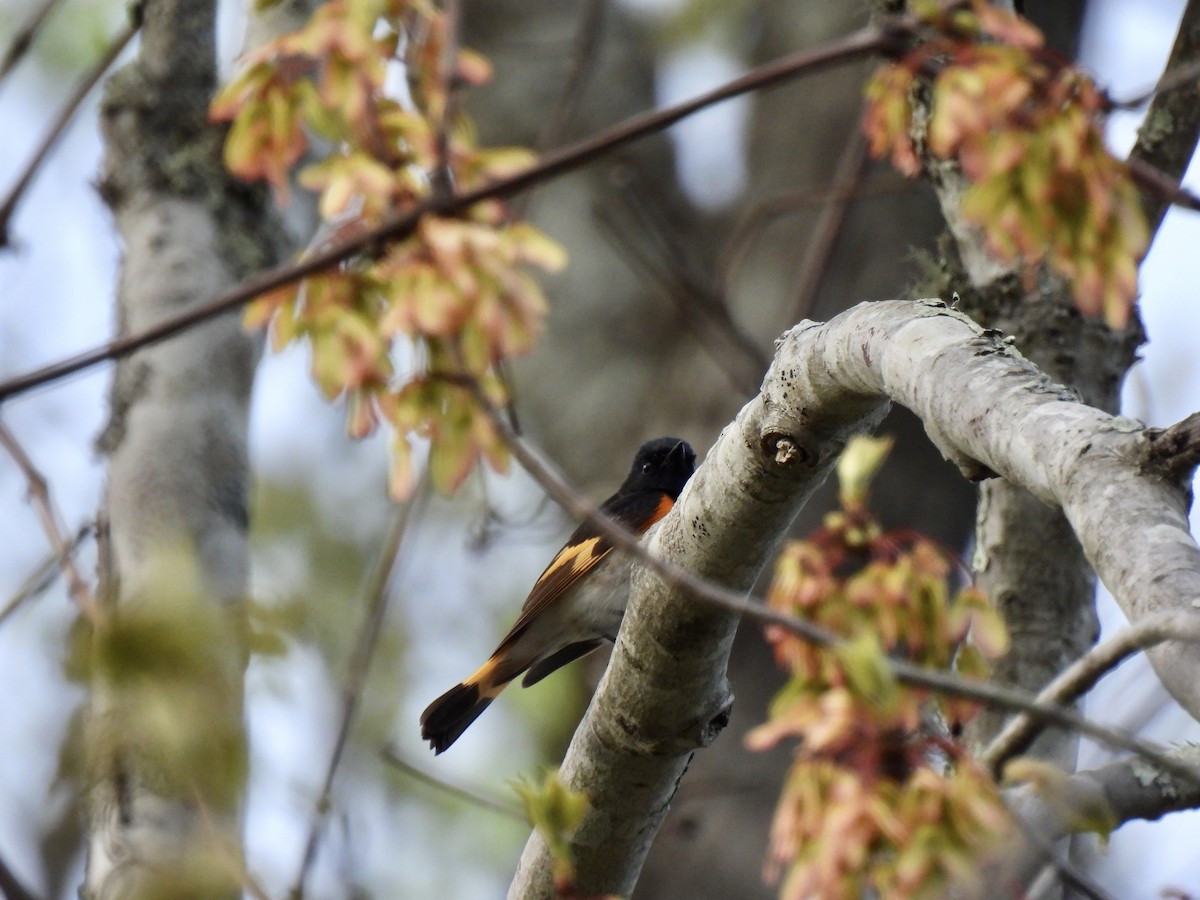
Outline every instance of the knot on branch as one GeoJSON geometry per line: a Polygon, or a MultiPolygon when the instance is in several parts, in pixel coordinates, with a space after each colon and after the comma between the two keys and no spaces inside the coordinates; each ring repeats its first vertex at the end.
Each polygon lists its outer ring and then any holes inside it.
{"type": "Polygon", "coordinates": [[[1193,414],[1166,429],[1147,429],[1145,433],[1148,443],[1142,467],[1143,471],[1155,472],[1176,483],[1186,483],[1200,463],[1200,413],[1193,414]]]}
{"type": "Polygon", "coordinates": [[[677,719],[659,717],[650,722],[639,722],[638,718],[623,711],[614,711],[612,717],[619,743],[627,751],[646,756],[679,757],[710,746],[730,722],[734,696],[726,688],[724,692],[708,699],[693,710],[689,710],[677,719]]]}
{"type": "Polygon", "coordinates": [[[773,458],[776,465],[788,467],[810,463],[813,458],[813,453],[791,435],[778,432],[768,431],[761,437],[761,446],[764,453],[773,458]]]}
{"type": "Polygon", "coordinates": [[[728,694],[724,705],[701,726],[698,737],[700,747],[709,747],[719,734],[728,726],[731,717],[733,696],[728,694]]]}

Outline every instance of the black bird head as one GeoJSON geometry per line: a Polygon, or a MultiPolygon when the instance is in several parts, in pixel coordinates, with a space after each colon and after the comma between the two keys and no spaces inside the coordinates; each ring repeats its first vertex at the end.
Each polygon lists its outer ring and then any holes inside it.
{"type": "Polygon", "coordinates": [[[678,498],[680,492],[695,470],[696,455],[692,447],[685,441],[670,437],[663,437],[646,442],[639,448],[630,471],[621,489],[622,493],[633,491],[656,490],[667,493],[673,500],[678,498]]]}

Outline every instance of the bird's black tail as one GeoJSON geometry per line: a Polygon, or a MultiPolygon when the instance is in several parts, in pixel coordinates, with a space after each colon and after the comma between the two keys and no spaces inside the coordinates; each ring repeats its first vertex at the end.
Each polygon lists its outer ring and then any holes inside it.
{"type": "Polygon", "coordinates": [[[526,669],[529,664],[512,661],[502,646],[490,659],[466,680],[448,691],[430,704],[421,716],[422,737],[428,741],[437,755],[443,752],[461,735],[514,678],[526,669]]]}
{"type": "Polygon", "coordinates": [[[432,702],[420,718],[422,737],[428,741],[436,754],[443,752],[467,729],[492,701],[493,697],[484,696],[478,683],[460,683],[432,702]]]}

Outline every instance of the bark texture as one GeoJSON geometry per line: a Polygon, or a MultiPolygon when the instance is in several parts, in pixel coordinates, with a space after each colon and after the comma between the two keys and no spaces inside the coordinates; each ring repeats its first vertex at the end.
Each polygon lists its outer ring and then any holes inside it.
{"type": "MultiPolygon", "coordinates": [[[[117,365],[108,422],[98,444],[110,461],[101,515],[102,579],[107,625],[98,632],[89,716],[90,834],[83,896],[91,900],[174,896],[241,896],[239,833],[240,797],[245,765],[241,688],[245,656],[237,610],[247,579],[247,412],[259,347],[232,315],[135,354],[117,365]]],[[[207,106],[215,85],[215,3],[192,0],[150,0],[139,7],[144,19],[138,60],[109,79],[101,109],[106,155],[100,188],[114,215],[125,250],[116,301],[119,332],[138,331],[173,313],[204,301],[276,258],[263,194],[233,183],[220,166],[222,131],[207,122],[207,106]]]]}
{"type": "MultiPolygon", "coordinates": [[[[978,498],[973,565],[977,583],[1002,612],[1013,638],[1012,651],[997,665],[993,678],[1035,693],[1095,642],[1099,630],[1094,608],[1094,574],[1061,511],[1045,506],[1017,484],[1001,480],[981,484],[978,498]]],[[[1112,413],[1119,408],[1120,385],[1144,337],[1137,319],[1122,333],[1111,333],[1103,322],[1082,317],[1074,307],[1069,285],[1043,273],[1033,291],[1027,291],[1018,272],[991,259],[979,228],[965,221],[959,209],[967,183],[955,163],[935,162],[929,167],[955,246],[943,245],[944,293],[958,292],[963,310],[985,327],[999,329],[1013,338],[1018,349],[1054,379],[1078,391],[1085,402],[1112,413]],[[955,265],[955,256],[961,258],[961,271],[955,265]]],[[[1057,729],[1044,734],[1032,751],[1071,771],[1075,767],[1077,739],[1057,729]]],[[[970,726],[969,736],[978,746],[986,743],[1004,725],[1005,713],[989,709],[970,726]]]]}
{"type": "MultiPolygon", "coordinates": [[[[1200,594],[1200,551],[1188,530],[1183,489],[1145,468],[1152,441],[1140,424],[1091,408],[1041,373],[996,332],[984,330],[938,301],[861,303],[825,325],[804,322],[783,335],[762,390],[722,435],[649,545],[652,551],[731,588],[745,589],[806,497],[826,474],[842,443],[854,431],[874,424],[891,398],[919,415],[934,443],[969,479],[1001,474],[1045,503],[1062,509],[1085,553],[1131,620],[1162,609],[1194,614],[1190,599],[1200,594]]],[[[574,845],[581,893],[627,893],[636,880],[642,859],[692,753],[712,739],[727,716],[729,700],[722,673],[737,618],[699,603],[640,570],[612,662],[567,754],[562,773],[569,786],[588,791],[593,803],[574,845]]],[[[1200,717],[1200,690],[1194,678],[1200,647],[1166,643],[1150,653],[1163,683],[1191,714],[1200,717]]],[[[552,897],[549,856],[539,836],[532,836],[521,861],[509,898],[552,897]]]]}
{"type": "MultiPolygon", "coordinates": [[[[999,479],[979,486],[973,565],[978,585],[1002,611],[1013,638],[1011,652],[997,664],[994,679],[1035,692],[1087,650],[1099,633],[1094,608],[1095,575],[1061,510],[1046,506],[1017,484],[999,479]]],[[[1060,280],[1043,276],[1034,291],[1026,291],[1016,273],[1006,273],[994,280],[960,288],[961,309],[985,327],[996,328],[1011,336],[1020,351],[1053,379],[1075,390],[1086,403],[1113,414],[1119,409],[1120,387],[1143,339],[1140,323],[1116,334],[1098,320],[1084,318],[1074,307],[1069,287],[1060,280]]],[[[1060,730],[1051,730],[1040,739],[1031,752],[1052,760],[1069,771],[1074,770],[1077,738],[1060,730]]],[[[988,709],[970,727],[970,737],[983,745],[1004,725],[1005,713],[988,709]]]]}
{"type": "MultiPolygon", "coordinates": [[[[1131,159],[1151,165],[1177,179],[1181,179],[1194,153],[1200,133],[1200,81],[1194,75],[1170,84],[1184,66],[1194,66],[1200,52],[1200,0],[1189,0],[1182,16],[1179,30],[1164,73],[1169,88],[1156,94],[1139,131],[1137,142],[1130,155],[1131,159]]],[[[1169,209],[1169,202],[1158,194],[1144,193],[1143,207],[1152,235],[1156,233],[1169,209]]]]}

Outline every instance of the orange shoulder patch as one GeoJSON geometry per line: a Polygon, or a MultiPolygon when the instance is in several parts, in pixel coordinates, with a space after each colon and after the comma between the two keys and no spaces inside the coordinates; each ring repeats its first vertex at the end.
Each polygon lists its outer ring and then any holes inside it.
{"type": "Polygon", "coordinates": [[[673,507],[675,502],[668,494],[664,493],[660,498],[657,505],[644,525],[642,529],[644,531],[648,529],[667,515],[673,507]]]}
{"type": "Polygon", "coordinates": [[[602,554],[598,555],[597,551],[600,541],[600,537],[596,536],[573,545],[569,545],[563,548],[539,578],[537,584],[546,582],[557,573],[561,573],[559,577],[568,575],[575,576],[594,566],[602,554]]]}

